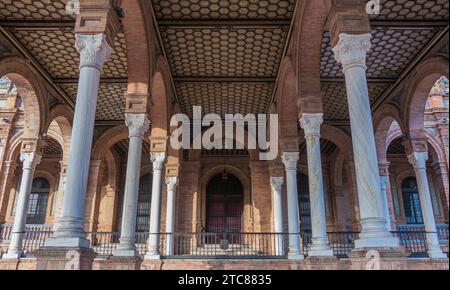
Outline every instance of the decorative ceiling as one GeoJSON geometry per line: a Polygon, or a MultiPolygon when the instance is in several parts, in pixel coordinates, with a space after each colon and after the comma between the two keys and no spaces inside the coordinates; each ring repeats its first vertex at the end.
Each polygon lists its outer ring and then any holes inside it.
{"type": "MultiPolygon", "coordinates": [[[[449,4],[447,0],[395,1],[382,0],[380,14],[370,16],[372,27],[372,47],[367,56],[367,76],[369,84],[369,93],[372,104],[379,100],[383,95],[395,82],[410,64],[414,60],[424,51],[438,33],[448,25],[449,13],[449,4]]],[[[341,65],[336,62],[330,43],[330,32],[325,32],[323,37],[321,67],[322,91],[324,98],[324,107],[325,119],[330,122],[335,121],[348,121],[348,106],[345,85],[341,65]]]]}
{"type": "MultiPolygon", "coordinates": [[[[75,48],[75,37],[73,31],[75,21],[73,17],[66,13],[65,8],[68,0],[0,0],[0,22],[10,35],[45,71],[50,77],[53,83],[58,87],[75,103],[79,71],[79,55],[75,48]]],[[[124,96],[128,74],[125,34],[119,33],[116,39],[111,59],[105,64],[98,98],[97,121],[122,121],[124,117],[125,100],[124,96]]]]}
{"type": "Polygon", "coordinates": [[[215,0],[209,1],[191,0],[187,1],[175,0],[163,1],[153,0],[157,20],[175,83],[178,98],[183,112],[192,115],[192,105],[203,106],[203,114],[217,113],[223,118],[228,114],[266,113],[272,96],[296,1],[256,0],[243,1],[239,0],[215,0]]]}

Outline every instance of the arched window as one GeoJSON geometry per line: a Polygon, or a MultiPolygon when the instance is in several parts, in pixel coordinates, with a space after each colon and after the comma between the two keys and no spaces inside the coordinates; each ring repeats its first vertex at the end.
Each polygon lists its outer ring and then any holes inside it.
{"type": "Polygon", "coordinates": [[[28,209],[27,218],[27,224],[38,225],[45,224],[48,202],[49,195],[50,189],[50,185],[48,181],[44,178],[37,178],[33,180],[28,209]]]}
{"type": "Polygon", "coordinates": [[[405,212],[406,222],[407,224],[416,225],[421,225],[424,223],[419,193],[418,190],[417,183],[415,178],[411,177],[404,180],[402,184],[402,191],[404,208],[405,212]]]}
{"type": "Polygon", "coordinates": [[[308,176],[301,173],[299,173],[297,177],[298,189],[299,206],[301,226],[301,231],[304,233],[310,233],[312,230],[311,216],[310,195],[309,184],[309,180],[308,176]]]}
{"type": "Polygon", "coordinates": [[[146,174],[140,178],[137,215],[136,226],[136,232],[140,233],[144,233],[149,232],[149,226],[151,206],[152,182],[152,174],[146,174]]]}

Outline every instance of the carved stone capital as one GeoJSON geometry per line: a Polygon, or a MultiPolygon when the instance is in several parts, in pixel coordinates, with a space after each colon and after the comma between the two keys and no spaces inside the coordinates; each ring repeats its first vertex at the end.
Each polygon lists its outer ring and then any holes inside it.
{"type": "Polygon", "coordinates": [[[334,55],[336,60],[343,65],[344,71],[351,67],[356,66],[361,66],[366,68],[366,56],[371,47],[371,35],[369,34],[350,35],[350,34],[343,33],[339,35],[339,41],[337,45],[333,48],[334,55]]]}
{"type": "Polygon", "coordinates": [[[284,183],[284,178],[282,177],[271,177],[270,180],[271,185],[273,190],[276,191],[280,192],[284,183]]]}
{"type": "Polygon", "coordinates": [[[297,170],[297,165],[299,158],[299,152],[284,152],[282,156],[282,160],[286,170],[297,170]]]}
{"type": "Polygon", "coordinates": [[[80,34],[76,34],[76,41],[75,46],[80,54],[80,69],[84,67],[92,67],[102,71],[103,66],[110,58],[112,53],[112,49],[108,43],[105,34],[90,35],[80,34]]]}
{"type": "Polygon", "coordinates": [[[41,163],[42,156],[38,154],[35,152],[21,152],[20,156],[20,160],[23,164],[23,169],[35,170],[36,166],[41,163]]]}
{"type": "Polygon", "coordinates": [[[153,166],[153,170],[162,170],[164,167],[164,163],[166,159],[166,153],[164,152],[152,152],[151,155],[151,159],[153,166]]]}
{"type": "Polygon", "coordinates": [[[125,117],[125,123],[126,125],[129,129],[129,136],[130,138],[134,137],[143,138],[146,133],[149,129],[150,125],[150,123],[146,115],[144,114],[126,114],[125,117]]]}
{"type": "Polygon", "coordinates": [[[300,121],[301,128],[305,131],[305,134],[306,138],[311,137],[320,137],[320,132],[321,126],[323,123],[323,114],[321,113],[314,114],[304,113],[300,121]]]}
{"type": "Polygon", "coordinates": [[[167,177],[165,180],[167,186],[167,190],[170,191],[175,191],[176,187],[178,184],[178,177],[167,177]]]}
{"type": "Polygon", "coordinates": [[[408,159],[411,164],[414,168],[416,170],[426,170],[426,163],[429,157],[428,152],[412,152],[409,156],[408,154],[408,159]]]}

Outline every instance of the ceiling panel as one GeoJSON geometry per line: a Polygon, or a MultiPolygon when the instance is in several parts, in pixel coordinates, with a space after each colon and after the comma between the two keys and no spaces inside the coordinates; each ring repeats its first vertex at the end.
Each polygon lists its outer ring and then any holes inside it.
{"type": "Polygon", "coordinates": [[[207,76],[212,77],[248,77],[252,76],[263,77],[276,77],[287,34],[288,27],[253,28],[249,27],[244,28],[238,27],[214,27],[206,28],[200,27],[196,28],[162,27],[161,32],[167,52],[172,71],[175,77],[190,77],[194,76],[201,77],[207,76]]]}
{"type": "MultiPolygon", "coordinates": [[[[119,121],[124,120],[125,108],[125,95],[127,88],[127,84],[115,84],[101,83],[99,89],[98,101],[97,105],[96,120],[101,121],[119,121]]],[[[61,84],[60,86],[75,102],[77,94],[77,84],[61,84]]]]}
{"type": "MultiPolygon", "coordinates": [[[[349,112],[347,99],[347,95],[345,83],[323,83],[322,88],[324,111],[324,118],[327,120],[349,120],[349,112]]],[[[369,90],[369,94],[370,100],[372,104],[386,91],[390,84],[375,84],[369,83],[368,86],[369,90]]]]}
{"type": "MultiPolygon", "coordinates": [[[[52,30],[12,30],[13,34],[37,60],[47,71],[53,78],[78,78],[79,74],[79,54],[75,48],[75,37],[71,29],[56,29],[52,30]]],[[[117,37],[111,59],[105,64],[103,76],[109,78],[126,78],[128,73],[127,68],[126,43],[124,34],[120,33],[117,37]]]]}
{"type": "Polygon", "coordinates": [[[0,0],[0,19],[7,20],[70,20],[73,18],[66,11],[65,7],[68,0],[0,0]]]}
{"type": "Polygon", "coordinates": [[[269,104],[270,98],[273,91],[274,83],[224,83],[216,82],[212,83],[180,83],[176,84],[178,96],[182,96],[181,101],[182,111],[192,117],[192,106],[203,106],[203,114],[215,113],[224,118],[226,114],[235,114],[239,113],[244,114],[251,113],[256,114],[265,112],[269,104]]]}
{"type": "MultiPolygon", "coordinates": [[[[367,78],[393,78],[398,77],[401,73],[434,36],[439,30],[435,28],[415,29],[377,27],[373,29],[371,33],[372,37],[372,47],[367,56],[367,78]]],[[[330,43],[330,35],[328,31],[324,35],[322,47],[321,76],[327,78],[332,78],[343,77],[342,67],[335,59],[330,43]]]]}
{"type": "Polygon", "coordinates": [[[381,6],[380,15],[370,15],[371,19],[376,20],[449,20],[449,1],[447,0],[380,0],[381,6]]]}
{"type": "Polygon", "coordinates": [[[202,0],[153,0],[157,19],[289,19],[292,17],[296,0],[211,0],[206,1],[202,0]]]}

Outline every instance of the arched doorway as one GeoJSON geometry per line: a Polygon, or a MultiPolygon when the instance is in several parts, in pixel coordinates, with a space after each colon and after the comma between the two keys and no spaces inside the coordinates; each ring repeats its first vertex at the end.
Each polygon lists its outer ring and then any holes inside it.
{"type": "Polygon", "coordinates": [[[404,209],[405,213],[406,223],[409,225],[423,225],[424,221],[423,222],[423,217],[420,199],[416,178],[412,177],[405,179],[402,183],[402,192],[404,209]]]}
{"type": "Polygon", "coordinates": [[[27,224],[36,225],[41,225],[45,224],[47,212],[49,194],[50,192],[50,184],[47,179],[43,178],[37,178],[33,180],[31,192],[29,200],[29,204],[27,216],[27,224]]]}
{"type": "Polygon", "coordinates": [[[225,172],[212,178],[208,184],[206,193],[207,197],[206,202],[206,233],[240,233],[242,230],[243,206],[243,200],[244,192],[242,184],[238,178],[225,172]]]}

